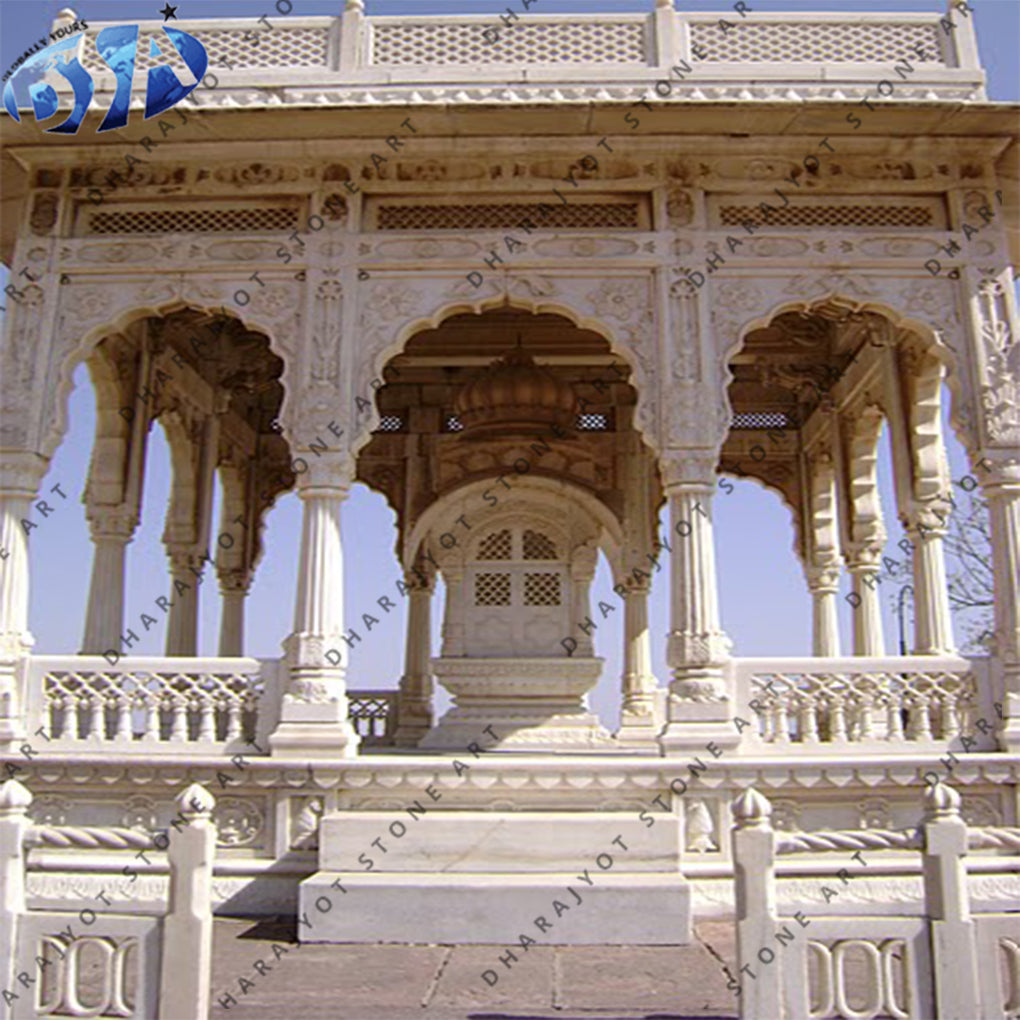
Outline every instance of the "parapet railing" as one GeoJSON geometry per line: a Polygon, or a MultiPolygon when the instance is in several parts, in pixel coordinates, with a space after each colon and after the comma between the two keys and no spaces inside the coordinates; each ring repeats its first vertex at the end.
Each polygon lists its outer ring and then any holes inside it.
{"type": "Polygon", "coordinates": [[[1011,856],[1020,853],[1020,828],[969,828],[961,816],[959,793],[940,782],[930,785],[924,795],[924,816],[918,828],[905,830],[802,833],[777,832],[771,827],[771,803],[752,787],[734,801],[732,839],[737,912],[737,970],[730,977],[730,990],[739,990],[740,1020],[792,1020],[807,1017],[1009,1017],[1020,1008],[1020,913],[971,912],[965,856],[973,849],[993,849],[1011,856]],[[923,895],[918,910],[867,907],[867,897],[854,888],[866,870],[878,871],[873,853],[889,849],[921,851],[923,895]],[[775,859],[777,854],[841,852],[832,874],[822,877],[824,902],[795,912],[778,909],[775,859]],[[867,998],[863,1002],[850,991],[854,975],[867,998]],[[842,897],[839,917],[828,904],[842,897]]]}
{"type": "MultiPolygon", "coordinates": [[[[513,102],[527,97],[558,102],[593,98],[585,85],[626,86],[623,92],[606,92],[607,98],[663,97],[656,80],[683,84],[673,98],[797,99],[858,97],[886,79],[894,82],[896,99],[986,99],[971,18],[954,11],[948,23],[938,13],[754,13],[746,17],[681,12],[664,5],[647,14],[524,15],[506,25],[499,18],[506,5],[494,2],[492,15],[368,17],[354,4],[340,17],[298,17],[273,14],[265,19],[208,19],[181,22],[179,27],[202,42],[219,85],[215,91],[197,89],[191,101],[218,104],[226,92],[247,88],[273,94],[272,102],[383,102],[399,94],[412,103],[459,97],[447,89],[461,84],[461,101],[513,102]],[[564,84],[565,91],[542,90],[542,83],[564,84]]],[[[160,21],[142,21],[135,71],[168,62],[184,84],[194,80],[167,42],[160,21]],[[158,42],[154,58],[150,40],[158,42]]],[[[90,22],[79,57],[103,92],[115,89],[114,76],[95,50],[95,36],[113,22],[90,22]]]]}
{"type": "Polygon", "coordinates": [[[29,658],[23,699],[26,731],[38,751],[91,750],[176,754],[210,754],[251,753],[252,741],[262,748],[277,720],[280,694],[277,684],[278,660],[260,660],[252,658],[126,657],[113,666],[98,656],[41,656],[29,658]]]}
{"type": "MultiPolygon", "coordinates": [[[[144,1016],[159,1020],[208,1017],[213,923],[211,897],[216,828],[211,816],[216,801],[203,786],[192,784],[175,798],[178,814],[169,833],[150,833],[129,829],[33,825],[28,817],[33,795],[16,779],[0,784],[0,960],[0,987],[35,999],[34,1007],[17,1004],[12,1016],[144,1016]],[[99,896],[71,909],[28,909],[26,897],[26,850],[33,846],[74,850],[80,855],[91,850],[165,850],[170,877],[166,913],[160,917],[141,916],[130,900],[118,895],[115,880],[99,896]],[[28,974],[28,983],[15,977],[28,974]]],[[[102,863],[109,869],[110,859],[104,854],[102,863]]]]}
{"type": "Polygon", "coordinates": [[[953,656],[905,656],[901,657],[791,658],[736,659],[731,661],[737,706],[753,713],[756,726],[743,732],[740,753],[787,754],[795,748],[801,754],[810,748],[818,753],[852,750],[888,753],[914,753],[964,744],[967,750],[994,750],[998,718],[986,662],[953,656]]]}

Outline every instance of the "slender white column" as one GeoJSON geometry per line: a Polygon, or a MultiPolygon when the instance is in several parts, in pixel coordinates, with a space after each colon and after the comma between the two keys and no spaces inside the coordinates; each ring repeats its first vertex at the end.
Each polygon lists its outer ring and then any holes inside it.
{"type": "Polygon", "coordinates": [[[914,654],[944,654],[954,651],[944,552],[944,537],[946,533],[942,518],[930,511],[916,507],[906,529],[913,546],[913,571],[915,598],[915,641],[914,654]]]}
{"type": "Polygon", "coordinates": [[[167,656],[196,656],[197,652],[199,598],[199,586],[204,578],[202,557],[189,549],[174,546],[169,549],[172,585],[170,596],[165,648],[167,656]]]}
{"type": "Polygon", "coordinates": [[[881,548],[862,548],[853,549],[847,556],[847,564],[852,580],[853,655],[858,656],[885,656],[885,646],[880,601],[879,581],[881,548]]]}
{"type": "Polygon", "coordinates": [[[678,752],[704,746],[708,738],[722,745],[733,745],[739,739],[731,722],[732,705],[723,676],[731,645],[720,626],[715,563],[712,506],[714,474],[708,474],[709,460],[713,473],[715,460],[701,451],[690,451],[664,464],[664,486],[669,501],[673,547],[671,559],[671,627],[667,647],[667,661],[673,678],[670,684],[669,721],[660,741],[665,752],[678,752]]]}
{"type": "Polygon", "coordinates": [[[302,477],[303,524],[293,631],[284,644],[290,680],[282,705],[280,725],[269,739],[273,756],[303,757],[311,753],[321,756],[348,757],[356,751],[358,740],[349,721],[345,682],[348,654],[343,617],[343,564],[339,509],[348,494],[352,464],[323,459],[302,477]]]}
{"type": "Polygon", "coordinates": [[[1020,461],[1014,451],[991,451],[980,463],[986,472],[983,481],[983,493],[988,502],[991,529],[994,588],[994,657],[1001,665],[1004,681],[1005,704],[1000,743],[1004,750],[1020,753],[1020,461]]]}
{"type": "Polygon", "coordinates": [[[648,586],[628,583],[625,601],[623,672],[622,678],[623,712],[645,716],[651,713],[657,681],[651,670],[651,650],[648,620],[648,586]]]}
{"type": "Polygon", "coordinates": [[[837,602],[839,582],[839,570],[837,565],[810,567],[807,571],[808,586],[812,597],[813,613],[813,644],[812,655],[821,657],[839,657],[840,647],[837,602]]]}
{"type": "Polygon", "coordinates": [[[397,724],[395,739],[397,746],[416,746],[433,724],[432,701],[434,685],[431,667],[431,603],[433,591],[432,579],[425,580],[410,574],[405,580],[409,598],[405,654],[405,671],[401,678],[397,702],[397,724]]]}
{"type": "Polygon", "coordinates": [[[34,641],[28,627],[29,603],[29,537],[32,507],[48,462],[34,453],[10,453],[0,458],[0,749],[8,748],[24,736],[21,692],[18,688],[19,661],[31,651],[34,641]]]}
{"type": "Polygon", "coordinates": [[[94,545],[93,562],[81,654],[101,654],[106,650],[118,648],[123,631],[126,549],[132,538],[138,519],[130,515],[103,514],[103,508],[96,508],[91,524],[92,540],[94,545]]]}
{"type": "Polygon", "coordinates": [[[243,655],[244,639],[245,602],[249,591],[251,580],[250,573],[243,569],[218,570],[221,599],[221,620],[219,642],[219,655],[227,657],[239,657],[243,655]]]}

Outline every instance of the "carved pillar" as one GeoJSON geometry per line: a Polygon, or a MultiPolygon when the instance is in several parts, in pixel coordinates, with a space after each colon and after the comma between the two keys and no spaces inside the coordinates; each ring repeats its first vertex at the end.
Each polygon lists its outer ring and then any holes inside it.
{"type": "Polygon", "coordinates": [[[808,586],[812,601],[812,655],[820,657],[838,657],[840,653],[840,646],[837,604],[840,576],[839,568],[835,565],[808,567],[805,571],[808,586]]]}
{"type": "Polygon", "coordinates": [[[304,757],[309,755],[347,757],[356,753],[358,740],[349,720],[345,681],[348,658],[343,616],[343,561],[339,511],[353,481],[354,470],[349,455],[308,455],[309,470],[298,476],[299,493],[303,504],[303,524],[293,631],[284,643],[285,661],[289,671],[289,685],[283,699],[280,723],[269,739],[273,756],[304,757]]]}
{"type": "Polygon", "coordinates": [[[131,541],[138,522],[137,514],[118,508],[89,507],[89,514],[94,553],[81,654],[97,655],[119,647],[123,627],[126,548],[131,541]]]}
{"type": "Polygon", "coordinates": [[[34,641],[28,629],[29,585],[28,526],[33,503],[48,465],[46,460],[34,453],[25,451],[5,453],[0,461],[0,750],[24,736],[19,685],[20,661],[29,654],[34,641]]]}
{"type": "Polygon", "coordinates": [[[580,548],[575,550],[570,566],[573,591],[573,599],[571,620],[576,626],[576,631],[572,636],[577,640],[577,647],[574,653],[581,657],[589,657],[594,655],[594,646],[593,635],[595,627],[587,628],[587,622],[590,618],[590,590],[597,564],[598,549],[590,543],[586,543],[580,548]]]}
{"type": "Polygon", "coordinates": [[[837,605],[840,576],[838,553],[836,470],[831,452],[826,450],[810,458],[801,456],[801,468],[804,479],[802,520],[805,567],[805,574],[813,605],[812,650],[814,656],[833,657],[840,655],[839,627],[837,605]]]}
{"type": "Polygon", "coordinates": [[[992,543],[992,563],[994,575],[994,656],[1003,673],[1005,701],[1000,743],[1004,749],[1013,752],[1020,751],[1020,458],[1015,450],[989,450],[980,462],[985,471],[983,479],[983,494],[988,501],[992,543]]]}
{"type": "Polygon", "coordinates": [[[855,545],[848,546],[846,553],[846,563],[852,582],[853,655],[858,656],[885,656],[885,648],[878,579],[881,572],[882,546],[855,545]]]}
{"type": "Polygon", "coordinates": [[[657,734],[654,721],[654,701],[658,684],[651,668],[651,649],[648,619],[649,584],[638,582],[631,578],[624,582],[624,634],[621,726],[616,738],[622,743],[654,745],[657,734]]]}
{"type": "Polygon", "coordinates": [[[397,724],[395,739],[397,746],[415,747],[433,725],[432,699],[434,686],[431,663],[431,602],[434,589],[434,577],[421,577],[412,573],[405,578],[409,601],[408,610],[404,673],[401,678],[397,702],[397,724]]]}
{"type": "Polygon", "coordinates": [[[724,677],[731,644],[720,626],[712,519],[712,500],[714,492],[714,454],[702,450],[674,455],[662,465],[663,484],[669,502],[673,551],[671,558],[671,626],[667,648],[667,662],[671,670],[668,723],[660,740],[666,753],[702,748],[709,739],[722,746],[735,744],[738,738],[732,723],[732,704],[724,677]]]}
{"type": "Polygon", "coordinates": [[[914,654],[946,654],[953,651],[953,639],[944,551],[944,540],[947,530],[944,523],[946,516],[929,507],[915,505],[905,523],[907,533],[913,547],[913,578],[915,615],[914,654]]]}
{"type": "Polygon", "coordinates": [[[250,571],[242,568],[222,569],[218,567],[217,572],[222,602],[218,654],[225,657],[240,657],[244,655],[244,635],[245,601],[249,592],[252,579],[250,571]]]}

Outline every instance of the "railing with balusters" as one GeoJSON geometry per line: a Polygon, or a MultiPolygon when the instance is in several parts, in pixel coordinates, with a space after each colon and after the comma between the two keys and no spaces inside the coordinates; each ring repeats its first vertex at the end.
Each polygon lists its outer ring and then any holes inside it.
{"type": "Polygon", "coordinates": [[[969,660],[958,657],[911,656],[891,658],[861,658],[736,659],[731,662],[736,688],[736,704],[750,708],[758,725],[744,733],[740,751],[750,753],[787,753],[792,745],[809,746],[819,752],[847,749],[913,752],[941,748],[965,738],[969,749],[994,750],[993,733],[997,719],[986,660],[969,660]]]}
{"type": "Polygon", "coordinates": [[[113,668],[103,658],[82,656],[44,656],[29,659],[25,695],[26,732],[38,735],[40,744],[51,750],[102,748],[107,752],[120,750],[170,754],[223,753],[250,749],[250,739],[262,746],[279,713],[278,661],[243,658],[124,658],[113,668]]]}

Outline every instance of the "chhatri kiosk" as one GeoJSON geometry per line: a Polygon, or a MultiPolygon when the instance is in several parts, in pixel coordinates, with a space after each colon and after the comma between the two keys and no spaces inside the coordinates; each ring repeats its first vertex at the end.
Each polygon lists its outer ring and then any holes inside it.
{"type": "MultiPolygon", "coordinates": [[[[177,106],[161,138],[137,110],[122,131],[94,131],[115,88],[85,32],[80,59],[96,78],[95,104],[79,134],[48,134],[28,116],[0,121],[4,181],[3,256],[20,278],[4,324],[0,472],[0,750],[36,744],[20,778],[32,790],[31,819],[49,824],[165,828],[180,788],[201,781],[216,793],[215,905],[222,914],[311,912],[339,878],[347,891],[309,937],[345,941],[506,942],[588,869],[597,876],[583,921],[555,932],[562,942],[686,942],[693,917],[733,914],[732,804],[752,784],[769,798],[776,829],[884,831],[916,824],[924,774],[955,748],[952,778],[970,825],[1016,826],[1020,727],[1020,397],[1015,293],[1017,140],[1014,109],[987,101],[970,20],[929,14],[758,14],[729,24],[658,1],[642,14],[528,15],[491,37],[498,17],[368,17],[357,0],[333,17],[275,17],[271,32],[234,19],[182,23],[208,50],[214,74],[177,106]],[[713,505],[721,476],[751,476],[786,504],[814,615],[811,656],[752,660],[719,622],[713,505]],[[30,629],[27,518],[53,481],[46,471],[65,433],[73,372],[83,363],[96,394],[96,432],[83,500],[95,552],[80,646],[60,655],[36,653],[30,629]],[[375,690],[349,657],[374,606],[343,605],[342,505],[356,482],[384,495],[398,521],[392,556],[407,603],[406,663],[397,689],[375,690]],[[990,507],[995,599],[991,653],[959,655],[950,620],[944,542],[953,489],[943,443],[947,420],[990,507]],[[172,451],[173,483],[166,519],[165,656],[132,655],[124,570],[143,498],[147,441],[158,422],[172,451]],[[293,622],[277,658],[246,655],[244,603],[262,555],[266,513],[288,491],[301,498],[303,520],[293,622]],[[908,533],[916,615],[908,655],[891,655],[880,614],[882,553],[895,516],[908,533]],[[604,670],[593,644],[613,626],[623,645],[619,724],[602,724],[585,703],[604,670]],[[218,656],[198,656],[196,571],[216,580],[223,606],[218,656]],[[881,505],[876,462],[883,428],[891,438],[896,507],[881,505]],[[652,582],[669,586],[669,634],[650,632],[647,606],[652,582]],[[590,590],[600,555],[614,579],[613,624],[590,590]],[[840,579],[853,593],[852,629],[840,634],[840,579]],[[653,674],[652,642],[666,640],[667,675],[653,674]],[[441,644],[429,639],[443,581],[441,644]],[[244,754],[226,789],[215,777],[244,754]],[[454,704],[435,712],[437,684],[454,704]]],[[[918,858],[888,850],[830,910],[921,899],[918,858]]],[[[104,874],[52,853],[28,877],[30,895],[52,901],[103,887],[104,874]]],[[[1020,898],[1016,873],[992,853],[971,889],[986,904],[1020,898]]],[[[139,69],[166,59],[185,82],[188,70],[140,44],[139,69]]],[[[795,888],[818,901],[819,859],[795,888]]],[[[163,37],[159,23],[143,23],[142,41],[163,37]]]]}

